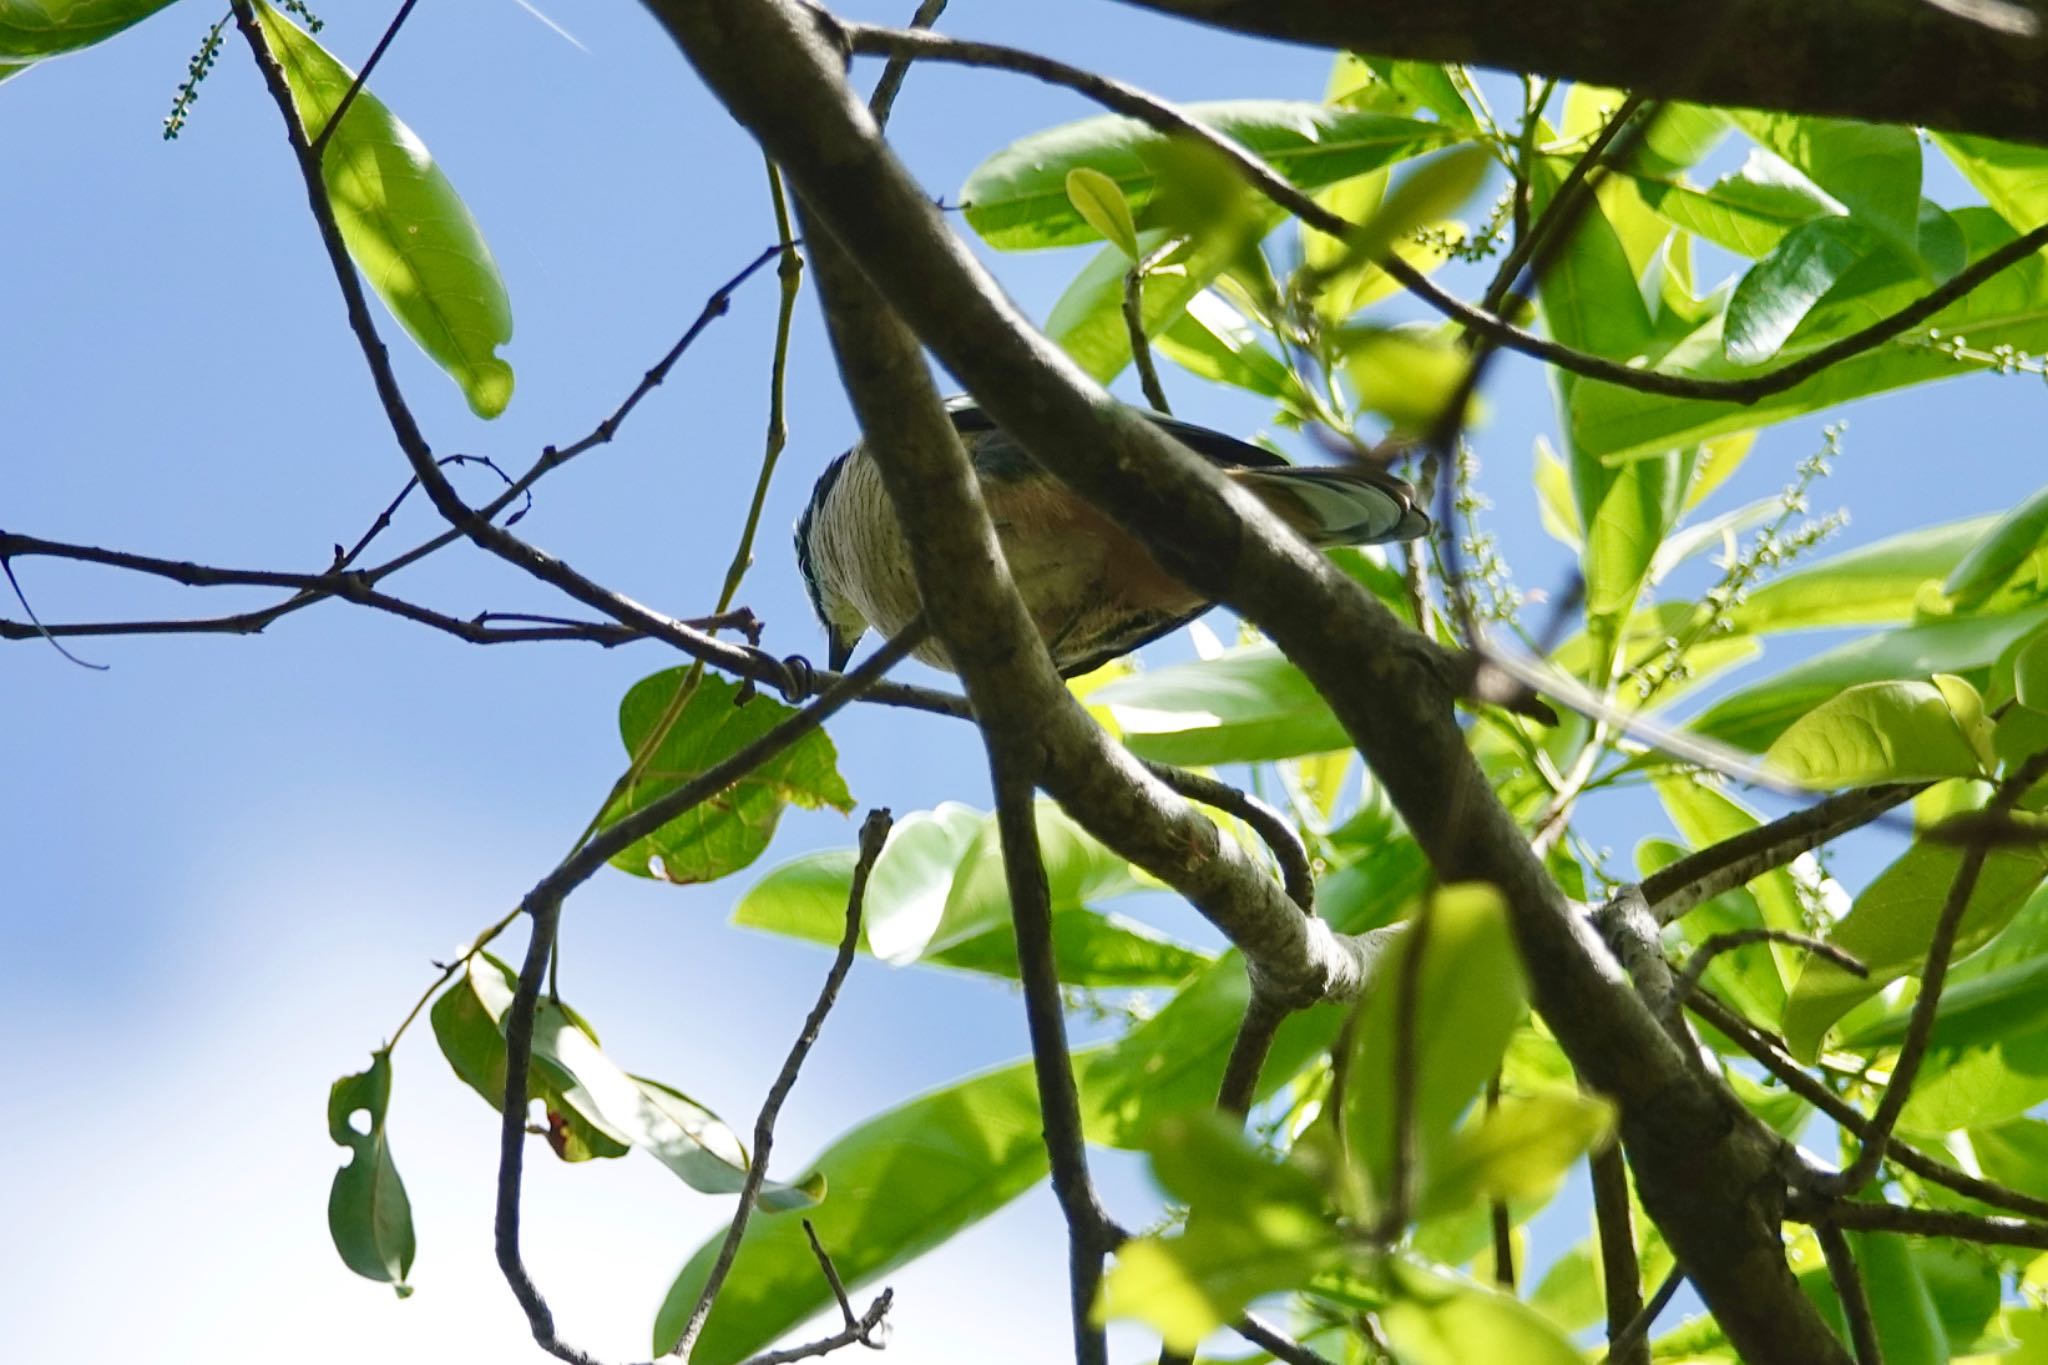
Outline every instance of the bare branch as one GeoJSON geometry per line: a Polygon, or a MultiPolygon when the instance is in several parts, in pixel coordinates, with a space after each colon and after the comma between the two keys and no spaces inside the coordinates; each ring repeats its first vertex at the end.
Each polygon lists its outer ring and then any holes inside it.
{"type": "MultiPolygon", "coordinates": [[[[878,127],[886,127],[893,110],[893,106],[911,65],[910,57],[898,56],[888,60],[869,101],[869,110],[878,127]]],[[[947,0],[921,0],[908,27],[913,30],[931,29],[946,9],[947,0]]]]}
{"type": "Polygon", "coordinates": [[[834,1298],[841,1310],[845,1326],[852,1327],[860,1321],[853,1309],[842,1280],[830,1256],[822,1244],[810,1219],[806,1218],[802,1223],[807,1239],[834,1298]]]}
{"type": "Polygon", "coordinates": [[[1147,261],[1134,261],[1125,275],[1122,311],[1133,360],[1146,401],[1155,411],[1170,414],[1171,410],[1155,363],[1145,325],[1143,310],[1143,286],[1147,261]]]}
{"type": "Polygon", "coordinates": [[[1256,985],[1227,1060],[1218,1098],[1218,1109],[1241,1120],[1248,1115],[1256,1096],[1259,1079],[1279,1027],[1287,1015],[1287,1009],[1259,994],[1256,985]]]}
{"type": "Polygon", "coordinates": [[[1234,1325],[1234,1330],[1246,1340],[1259,1347],[1285,1365],[1335,1365],[1328,1358],[1290,1338],[1255,1316],[1248,1314],[1234,1325]]]}
{"type": "Polygon", "coordinates": [[[1312,913],[1315,889],[1313,871],[1307,848],[1287,818],[1264,801],[1209,775],[1151,760],[1143,760],[1143,768],[1175,792],[1195,802],[1228,812],[1253,829],[1267,846],[1281,870],[1283,885],[1288,897],[1304,910],[1312,913]]]}
{"type": "Polygon", "coordinates": [[[1858,1365],[1882,1365],[1882,1352],[1864,1283],[1847,1238],[1836,1223],[1819,1223],[1814,1229],[1847,1324],[1858,1365]]]}
{"type": "Polygon", "coordinates": [[[1629,1329],[1643,1310],[1640,1268],[1636,1252],[1625,1159],[1619,1145],[1610,1143],[1588,1157],[1602,1268],[1610,1362],[1614,1365],[1649,1365],[1650,1355],[1646,1341],[1629,1337],[1629,1329]]]}
{"type": "MultiPolygon", "coordinates": [[[[754,1148],[732,1221],[673,1353],[687,1362],[729,1272],[750,1219],[766,1172],[779,1114],[836,999],[858,949],[866,884],[893,824],[888,809],[870,810],[860,830],[859,853],[849,888],[844,933],[819,994],[766,1097],[754,1127],[754,1148]]],[[[827,1261],[828,1277],[844,1306],[844,1296],[827,1261]]],[[[849,1327],[854,1325],[848,1308],[849,1327]]]]}
{"type": "Polygon", "coordinates": [[[1770,942],[1789,944],[1830,961],[1855,977],[1866,978],[1869,970],[1859,959],[1837,946],[1810,935],[1769,928],[1750,928],[1713,935],[1693,951],[1675,987],[1676,997],[1681,1005],[1695,989],[1711,962],[1722,953],[1741,947],[1770,942]]]}
{"type": "Polygon", "coordinates": [[[1656,1319],[1667,1308],[1686,1278],[1682,1269],[1673,1269],[1660,1284],[1648,1302],[1622,1332],[1610,1337],[1609,1359],[1620,1360],[1623,1353],[1634,1351],[1638,1343],[1646,1341],[1656,1319]]]}
{"type": "Polygon", "coordinates": [[[1912,1208],[1892,1204],[1820,1198],[1795,1192],[1787,1204],[1787,1216],[1817,1226],[1828,1223],[1849,1230],[1899,1233],[1922,1237],[1947,1238],[1983,1244],[2048,1250],[2048,1224],[2001,1216],[1912,1208]]]}
{"type": "Polygon", "coordinates": [[[875,1334],[882,1324],[893,1303],[893,1291],[885,1289],[871,1304],[866,1313],[837,1333],[800,1347],[766,1352],[749,1358],[743,1365],[789,1365],[793,1362],[816,1358],[855,1344],[880,1349],[875,1334]]]}
{"type": "MultiPolygon", "coordinates": [[[[1847,1131],[1860,1137],[1868,1128],[1871,1119],[1813,1077],[1772,1040],[1764,1036],[1708,991],[1694,990],[1686,1006],[1744,1050],[1794,1092],[1847,1131]]],[[[1886,1159],[1907,1171],[1973,1199],[2048,1221],[2048,1201],[1961,1171],[1895,1139],[1887,1145],[1886,1159]]]]}
{"type": "Polygon", "coordinates": [[[1891,784],[1851,790],[1830,796],[1805,809],[1734,836],[1678,860],[1643,880],[1640,890],[1659,924],[1670,924],[1701,903],[1794,861],[1797,857],[1875,819],[1924,790],[1926,784],[1891,784]]]}

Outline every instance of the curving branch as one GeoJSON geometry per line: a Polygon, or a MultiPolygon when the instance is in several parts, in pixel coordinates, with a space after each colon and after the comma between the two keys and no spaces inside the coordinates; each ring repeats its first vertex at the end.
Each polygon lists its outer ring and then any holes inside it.
{"type": "MultiPolygon", "coordinates": [[[[1842,1362],[1845,1352],[1789,1274],[1769,1201],[1727,1197],[1776,1183],[1780,1148],[1772,1135],[1692,1067],[1546,873],[1476,767],[1457,725],[1440,655],[1297,539],[1261,506],[1088,380],[1011,307],[888,150],[846,83],[834,30],[795,0],[649,0],[649,6],[717,95],[776,160],[804,200],[895,310],[998,423],[1066,483],[1139,537],[1166,571],[1257,621],[1328,699],[1445,881],[1487,881],[1503,893],[1539,1008],[1588,1084],[1616,1099],[1644,1201],[1738,1349],[1750,1359],[1842,1362]]],[[[1324,997],[1351,992],[1367,958],[1294,910],[1196,815],[1168,804],[1154,781],[1104,742],[1057,683],[1010,597],[986,604],[989,626],[948,642],[957,664],[982,649],[1009,687],[993,707],[975,704],[985,726],[1029,715],[1047,789],[1116,851],[1168,878],[1288,990],[1324,997]],[[1174,830],[1193,836],[1177,845],[1157,842],[1174,830]]],[[[953,501],[937,508],[923,486],[890,485],[916,557],[940,555],[920,578],[935,623],[962,610],[960,597],[983,585],[995,550],[949,431],[930,456],[953,501]]]]}
{"type": "Polygon", "coordinates": [[[1265,38],[1426,61],[1463,63],[1632,89],[1657,98],[1926,126],[2048,144],[2048,52],[2035,6],[2000,0],[1966,6],[1911,0],[1850,0],[1819,7],[1792,0],[1729,0],[1702,6],[1666,5],[1649,12],[1636,0],[1579,0],[1567,9],[1523,5],[1513,0],[1451,0],[1422,6],[1389,0],[1129,0],[1144,8],[1265,38]]]}
{"type": "MultiPolygon", "coordinates": [[[[1669,374],[1576,350],[1519,327],[1483,306],[1473,306],[1444,289],[1393,252],[1375,262],[1405,289],[1479,338],[1546,362],[1568,372],[1644,393],[1747,405],[1790,389],[1841,363],[1909,332],[1993,277],[2048,247],[2048,223],[1981,257],[1930,293],[1844,338],[1770,370],[1738,379],[1702,379],[1669,374]]],[[[852,52],[916,57],[1011,70],[1070,88],[1164,133],[1198,139],[1219,152],[1251,186],[1309,226],[1344,241],[1360,227],[1311,199],[1241,144],[1201,124],[1171,104],[1125,83],[1043,56],[1000,45],[832,19],[839,37],[852,52]]],[[[1636,81],[1622,81],[1640,94],[1649,88],[1636,81]]],[[[1616,119],[1610,127],[1617,134],[1629,120],[1616,119]]]]}

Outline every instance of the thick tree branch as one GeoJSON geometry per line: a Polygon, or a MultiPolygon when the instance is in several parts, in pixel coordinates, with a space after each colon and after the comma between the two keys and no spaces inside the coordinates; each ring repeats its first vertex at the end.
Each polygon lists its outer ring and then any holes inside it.
{"type": "Polygon", "coordinates": [[[2006,16],[2006,30],[1923,0],[1850,0],[1823,8],[1788,0],[1727,0],[1711,6],[1664,5],[1648,11],[1636,0],[1582,0],[1565,10],[1494,0],[1457,0],[1424,6],[1380,0],[1133,0],[1145,8],[1269,38],[1393,57],[1461,63],[1564,78],[1638,91],[1651,97],[1926,126],[2048,144],[2048,55],[2034,7],[2005,3],[1976,8],[2006,16]]]}
{"type": "MultiPolygon", "coordinates": [[[[1732,1098],[1703,1079],[1624,982],[1612,959],[1551,881],[1466,751],[1439,656],[1251,499],[1089,381],[1010,306],[882,143],[845,81],[839,53],[815,14],[786,0],[649,0],[652,9],[717,94],[761,141],[809,205],[913,329],[994,419],[1056,475],[1140,536],[1162,566],[1206,595],[1237,608],[1267,630],[1332,704],[1446,881],[1486,881],[1503,891],[1540,1008],[1588,1084],[1617,1099],[1643,1199],[1739,1350],[1754,1361],[1838,1362],[1846,1356],[1786,1268],[1777,1232],[1778,1145],[1732,1098]]],[[[1103,743],[1052,676],[1037,641],[1020,657],[1014,596],[986,606],[1003,624],[979,640],[1012,685],[993,710],[974,700],[984,725],[1026,715],[1044,752],[1045,785],[1097,835],[1144,867],[1174,869],[1172,879],[1264,968],[1287,970],[1287,988],[1342,995],[1363,963],[1294,911],[1272,913],[1273,892],[1199,816],[1167,806],[1149,777],[1103,743]],[[1159,838],[1174,828],[1191,835],[1176,846],[1159,838]]],[[[967,536],[942,559],[941,584],[922,574],[928,610],[942,614],[934,590],[951,594],[986,576],[996,550],[949,432],[935,469],[976,514],[965,522],[918,514],[924,492],[892,485],[901,518],[935,534],[967,536]]]]}

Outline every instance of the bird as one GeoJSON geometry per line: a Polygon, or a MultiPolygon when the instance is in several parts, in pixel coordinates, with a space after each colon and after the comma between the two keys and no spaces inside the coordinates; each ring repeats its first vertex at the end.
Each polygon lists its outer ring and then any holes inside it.
{"type": "MultiPolygon", "coordinates": [[[[972,401],[959,397],[946,406],[972,462],[1013,579],[1062,676],[1081,676],[1194,620],[1215,604],[1164,571],[1140,542],[1054,478],[972,401]]],[[[828,636],[828,667],[842,672],[861,636],[871,628],[891,637],[916,618],[922,604],[904,540],[875,462],[861,442],[827,464],[795,526],[796,557],[810,601],[828,636]]],[[[1318,548],[1413,540],[1432,529],[1409,483],[1369,467],[1294,466],[1260,446],[1164,414],[1144,411],[1153,424],[1216,466],[1318,548]]],[[[930,638],[913,656],[952,672],[941,643],[930,638]]]]}

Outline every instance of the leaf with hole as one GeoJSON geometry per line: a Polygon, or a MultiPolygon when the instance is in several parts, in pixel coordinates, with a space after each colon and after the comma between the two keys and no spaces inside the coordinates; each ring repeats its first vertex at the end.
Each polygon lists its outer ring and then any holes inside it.
{"type": "Polygon", "coordinates": [[[331,1139],[351,1152],[350,1160],[335,1172],[328,1201],[328,1226],[337,1251],[349,1269],[366,1278],[393,1285],[400,1298],[413,1292],[405,1280],[415,1255],[415,1240],[409,1201],[391,1153],[385,1126],[391,1086],[390,1052],[375,1051],[370,1070],[340,1078],[332,1085],[328,1105],[328,1125],[331,1139]],[[359,1114],[366,1120],[360,1128],[355,1121],[359,1114]]]}

